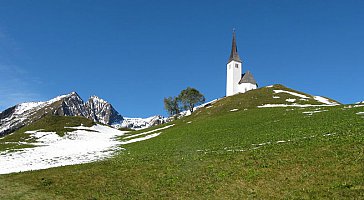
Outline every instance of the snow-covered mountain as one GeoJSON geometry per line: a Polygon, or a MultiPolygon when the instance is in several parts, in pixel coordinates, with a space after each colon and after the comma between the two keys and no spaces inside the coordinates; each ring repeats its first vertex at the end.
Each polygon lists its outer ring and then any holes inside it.
{"type": "Polygon", "coordinates": [[[93,121],[101,123],[110,125],[115,124],[122,123],[123,119],[123,117],[115,110],[111,104],[104,100],[96,96],[91,96],[87,102],[86,101],[85,105],[89,112],[88,114],[88,118],[92,119],[93,121]]]}
{"type": "Polygon", "coordinates": [[[66,95],[59,96],[55,98],[45,102],[34,102],[22,103],[9,108],[4,111],[0,113],[0,136],[5,135],[14,131],[24,126],[32,123],[40,119],[44,116],[48,114],[60,115],[69,116],[82,116],[86,115],[86,110],[83,104],[82,100],[77,93],[73,92],[66,95]]]}
{"type": "Polygon", "coordinates": [[[85,103],[75,91],[66,95],[59,96],[48,101],[42,102],[34,102],[22,103],[9,108],[0,113],[0,136],[8,134],[24,126],[32,123],[47,115],[72,116],[82,116],[91,119],[95,122],[110,125],[116,128],[125,127],[136,129],[145,128],[165,122],[164,118],[160,116],[154,116],[146,119],[138,118],[123,118],[113,107],[110,103],[96,96],[91,96],[85,103]]]}
{"type": "Polygon", "coordinates": [[[124,117],[124,119],[121,124],[115,123],[111,125],[116,128],[125,127],[137,130],[142,129],[161,124],[168,122],[169,119],[158,115],[159,116],[154,116],[146,118],[132,118],[124,117]]]}

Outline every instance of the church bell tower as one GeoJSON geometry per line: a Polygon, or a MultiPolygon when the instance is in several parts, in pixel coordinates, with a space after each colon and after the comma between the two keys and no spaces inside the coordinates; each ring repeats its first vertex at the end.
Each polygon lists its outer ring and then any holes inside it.
{"type": "Polygon", "coordinates": [[[236,42],[236,38],[235,29],[233,32],[232,45],[232,47],[229,59],[226,67],[227,72],[226,87],[226,96],[230,96],[235,94],[239,92],[239,81],[241,80],[242,74],[242,61],[239,56],[238,53],[236,42]]]}

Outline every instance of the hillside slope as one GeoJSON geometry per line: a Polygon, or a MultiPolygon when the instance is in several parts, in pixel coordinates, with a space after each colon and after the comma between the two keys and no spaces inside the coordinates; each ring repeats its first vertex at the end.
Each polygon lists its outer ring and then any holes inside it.
{"type": "Polygon", "coordinates": [[[245,109],[261,107],[299,107],[324,106],[331,106],[340,105],[340,103],[334,100],[327,98],[319,96],[315,96],[308,94],[277,84],[278,85],[273,85],[246,92],[247,93],[239,94],[226,98],[224,98],[216,102],[215,108],[225,105],[225,108],[238,109],[245,109]]]}
{"type": "Polygon", "coordinates": [[[62,166],[93,162],[111,157],[114,153],[120,150],[120,145],[133,143],[149,139],[159,135],[159,134],[148,135],[139,137],[134,136],[126,136],[123,141],[117,140],[117,136],[122,136],[126,134],[126,131],[120,131],[109,126],[94,123],[92,120],[82,117],[68,116],[57,116],[47,115],[47,116],[0,139],[0,174],[5,174],[50,168],[62,166]]]}
{"type": "Polygon", "coordinates": [[[364,114],[364,107],[360,105],[326,105],[336,103],[330,99],[328,103],[320,102],[310,95],[291,90],[278,85],[222,99],[200,109],[190,116],[182,118],[171,123],[141,131],[135,131],[119,137],[121,142],[127,139],[159,135],[152,139],[137,143],[124,143],[121,147],[126,148],[112,158],[102,161],[86,164],[15,174],[0,175],[0,198],[4,199],[50,199],[187,199],[361,199],[364,195],[364,114]],[[280,104],[294,105],[286,99],[299,98],[295,95],[284,92],[274,92],[274,90],[287,90],[309,97],[307,101],[303,100],[301,104],[317,106],[305,106],[284,107],[280,104]],[[283,107],[257,107],[267,104],[277,104],[283,107]],[[272,98],[278,94],[281,98],[272,98]]]}

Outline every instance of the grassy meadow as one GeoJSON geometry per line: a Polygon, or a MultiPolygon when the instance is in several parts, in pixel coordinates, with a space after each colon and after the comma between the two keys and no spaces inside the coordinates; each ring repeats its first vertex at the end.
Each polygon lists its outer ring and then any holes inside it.
{"type": "MultiPolygon", "coordinates": [[[[125,150],[117,152],[113,158],[92,163],[4,175],[0,175],[0,199],[364,199],[364,116],[359,113],[364,111],[364,107],[344,105],[329,107],[315,107],[299,108],[295,107],[277,108],[256,108],[265,103],[280,103],[265,101],[271,93],[270,89],[263,88],[258,90],[225,98],[197,111],[192,115],[163,125],[140,131],[134,131],[124,137],[141,133],[173,124],[174,126],[159,131],[160,135],[150,140],[124,145],[125,150]],[[257,99],[254,104],[251,99],[257,99]]],[[[280,93],[282,99],[292,97],[286,94],[280,93]]],[[[25,127],[29,130],[35,128],[25,127]]]]}

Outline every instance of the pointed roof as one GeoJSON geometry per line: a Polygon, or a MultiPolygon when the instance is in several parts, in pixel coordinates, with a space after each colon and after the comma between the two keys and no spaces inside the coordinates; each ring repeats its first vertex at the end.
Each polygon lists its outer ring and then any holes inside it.
{"type": "Polygon", "coordinates": [[[239,84],[244,83],[258,84],[256,82],[256,81],[253,76],[251,72],[249,71],[247,71],[244,75],[243,73],[241,80],[240,79],[239,84]]]}
{"type": "Polygon", "coordinates": [[[231,53],[229,58],[228,63],[234,60],[234,61],[241,62],[242,62],[238,54],[238,52],[236,42],[236,37],[235,30],[233,30],[233,34],[232,45],[231,53]]]}

